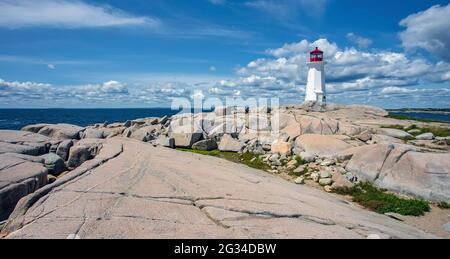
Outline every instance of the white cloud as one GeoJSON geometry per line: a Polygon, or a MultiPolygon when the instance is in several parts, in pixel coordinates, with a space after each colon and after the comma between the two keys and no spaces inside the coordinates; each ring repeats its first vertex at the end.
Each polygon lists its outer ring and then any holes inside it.
{"type": "Polygon", "coordinates": [[[52,70],[55,70],[56,68],[57,67],[53,64],[48,64],[47,67],[52,70]]]}
{"type": "MultiPolygon", "coordinates": [[[[327,64],[326,68],[327,82],[327,87],[331,102],[351,101],[365,103],[374,103],[374,100],[395,94],[397,98],[417,95],[421,98],[432,92],[432,87],[426,92],[412,90],[431,84],[449,83],[450,77],[450,64],[445,62],[439,62],[435,64],[421,57],[409,57],[405,53],[381,50],[368,51],[355,48],[341,48],[335,43],[330,42],[326,39],[320,39],[314,42],[310,42],[306,40],[285,45],[277,49],[270,49],[265,52],[273,57],[259,59],[249,62],[247,66],[241,68],[236,72],[240,77],[234,80],[225,80],[217,83],[215,93],[229,88],[240,89],[243,96],[278,96],[285,102],[299,103],[302,99],[307,77],[307,68],[306,64],[309,60],[309,52],[317,46],[324,51],[327,64]]],[[[420,99],[415,102],[423,101],[427,99],[420,99]]],[[[442,94],[433,98],[441,98],[442,94]]]]}
{"type": "Polygon", "coordinates": [[[108,6],[102,6],[89,4],[79,0],[0,0],[0,26],[13,29],[25,27],[40,26],[71,29],[78,28],[107,27],[144,25],[154,27],[158,27],[160,22],[157,19],[149,17],[131,15],[121,10],[108,6]]]}
{"type": "Polygon", "coordinates": [[[398,87],[394,87],[390,86],[392,87],[386,87],[381,90],[381,94],[389,94],[406,93],[411,93],[419,91],[417,90],[419,89],[414,89],[398,87]]]}
{"type": "Polygon", "coordinates": [[[351,42],[357,45],[358,47],[363,48],[368,48],[371,44],[372,46],[373,41],[371,39],[360,36],[355,34],[356,33],[351,32],[347,34],[347,39],[351,42]]]}
{"type": "Polygon", "coordinates": [[[218,69],[214,66],[211,66],[209,69],[210,72],[216,72],[217,70],[218,69]]]}
{"type": "Polygon", "coordinates": [[[425,11],[413,14],[404,19],[399,24],[407,29],[399,34],[404,48],[409,50],[419,48],[424,49],[438,57],[450,63],[450,3],[446,6],[436,5],[425,11]]]}

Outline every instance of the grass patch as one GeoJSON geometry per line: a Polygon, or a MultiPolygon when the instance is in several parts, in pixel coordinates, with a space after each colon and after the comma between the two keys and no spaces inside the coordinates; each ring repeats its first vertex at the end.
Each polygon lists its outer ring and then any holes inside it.
{"type": "Polygon", "coordinates": [[[379,189],[368,183],[361,183],[351,188],[340,188],[334,191],[335,193],[343,195],[349,195],[353,197],[353,201],[369,209],[378,213],[383,214],[391,212],[406,216],[422,216],[431,209],[427,201],[416,199],[409,199],[401,198],[393,194],[385,192],[386,190],[379,189]]]}
{"type": "Polygon", "coordinates": [[[442,209],[450,209],[450,204],[445,202],[441,202],[437,204],[438,207],[442,209]]]}
{"type": "Polygon", "coordinates": [[[442,137],[446,137],[450,136],[450,129],[448,128],[435,127],[431,127],[429,128],[425,128],[421,129],[423,133],[430,132],[434,134],[435,136],[442,137]]]}
{"type": "Polygon", "coordinates": [[[393,129],[404,130],[405,130],[403,126],[401,125],[382,125],[381,128],[393,129]]]}
{"type": "Polygon", "coordinates": [[[381,126],[381,128],[385,128],[396,129],[407,131],[414,130],[420,130],[416,133],[412,134],[412,135],[416,136],[420,135],[424,133],[432,133],[435,135],[433,136],[442,137],[446,137],[450,136],[450,128],[436,127],[436,126],[421,128],[419,127],[415,124],[414,124],[407,127],[406,127],[399,125],[385,125],[381,126]]]}
{"type": "Polygon", "coordinates": [[[301,158],[301,157],[297,155],[296,157],[295,155],[296,167],[300,167],[299,166],[307,164],[307,162],[301,158]]]}
{"type": "Polygon", "coordinates": [[[182,148],[176,148],[180,151],[193,153],[202,155],[222,158],[232,162],[244,164],[252,168],[268,171],[271,167],[261,159],[258,154],[248,153],[243,153],[241,154],[233,152],[223,152],[218,150],[206,151],[195,150],[182,148]]]}
{"type": "Polygon", "coordinates": [[[389,113],[388,118],[391,118],[399,120],[410,120],[424,122],[438,122],[442,123],[442,121],[433,120],[429,119],[424,119],[416,118],[411,116],[403,115],[390,114],[389,113]]]}

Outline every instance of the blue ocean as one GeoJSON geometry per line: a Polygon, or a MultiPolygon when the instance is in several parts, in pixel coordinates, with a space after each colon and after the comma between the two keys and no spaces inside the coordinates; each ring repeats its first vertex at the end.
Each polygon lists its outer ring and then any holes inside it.
{"type": "Polygon", "coordinates": [[[27,125],[41,123],[47,123],[51,124],[64,123],[73,124],[81,126],[86,126],[98,123],[105,123],[124,122],[131,119],[150,117],[162,117],[166,115],[173,115],[179,113],[169,108],[150,108],[148,109],[0,109],[0,129],[5,129],[18,130],[27,125]]]}
{"type": "MultiPolygon", "coordinates": [[[[27,125],[41,123],[50,123],[48,124],[64,123],[73,124],[81,126],[86,126],[98,123],[105,123],[124,122],[131,119],[150,117],[162,117],[166,115],[172,116],[180,112],[169,108],[148,108],[146,109],[0,109],[0,129],[7,129],[18,130],[27,125]]],[[[404,115],[420,119],[427,119],[445,122],[450,122],[450,114],[437,113],[403,112],[393,112],[393,114],[404,115]]]]}
{"type": "Polygon", "coordinates": [[[450,123],[450,115],[449,113],[429,112],[391,112],[391,114],[396,115],[406,116],[417,119],[423,119],[435,121],[440,122],[446,122],[450,123]]]}

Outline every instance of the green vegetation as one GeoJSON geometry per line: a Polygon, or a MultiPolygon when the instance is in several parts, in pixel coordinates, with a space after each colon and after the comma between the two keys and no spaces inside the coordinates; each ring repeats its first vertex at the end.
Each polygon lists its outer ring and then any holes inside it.
{"type": "Polygon", "coordinates": [[[381,128],[396,129],[401,130],[405,130],[403,126],[401,125],[382,125],[381,128]]]}
{"type": "Polygon", "coordinates": [[[349,195],[353,197],[353,201],[371,210],[381,214],[388,213],[396,213],[407,216],[422,216],[431,209],[427,201],[416,199],[409,199],[401,198],[384,190],[376,188],[371,183],[361,183],[351,188],[340,188],[334,191],[335,193],[343,195],[349,195]]]}
{"type": "Polygon", "coordinates": [[[299,166],[307,164],[307,162],[303,160],[300,156],[297,155],[295,158],[295,159],[297,163],[296,162],[296,167],[300,167],[299,166]]]}
{"type": "Polygon", "coordinates": [[[450,204],[445,202],[439,202],[437,206],[442,209],[450,209],[450,204]]]}
{"type": "Polygon", "coordinates": [[[415,118],[410,116],[402,115],[389,114],[389,116],[387,117],[400,120],[410,120],[424,122],[441,122],[443,121],[438,121],[434,120],[426,119],[415,118]]]}
{"type": "Polygon", "coordinates": [[[242,153],[242,154],[231,152],[223,152],[218,150],[208,151],[204,151],[196,150],[181,148],[176,149],[180,151],[194,153],[202,155],[222,158],[232,162],[241,163],[253,168],[261,170],[269,170],[270,166],[261,159],[258,154],[248,153],[242,153]]]}
{"type": "Polygon", "coordinates": [[[401,125],[384,125],[380,127],[383,128],[387,128],[403,130],[407,131],[414,130],[420,130],[416,133],[415,133],[411,135],[417,136],[424,133],[433,133],[435,136],[440,137],[446,137],[450,136],[450,128],[446,128],[438,127],[435,126],[422,128],[419,127],[415,124],[405,127],[401,125]]]}

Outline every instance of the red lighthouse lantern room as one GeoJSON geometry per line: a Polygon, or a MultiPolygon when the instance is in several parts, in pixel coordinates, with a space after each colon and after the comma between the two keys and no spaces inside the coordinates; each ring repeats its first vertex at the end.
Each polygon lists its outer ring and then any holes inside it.
{"type": "Polygon", "coordinates": [[[310,52],[310,62],[322,62],[323,60],[323,53],[325,52],[321,51],[317,46],[316,49],[314,51],[310,52]]]}

